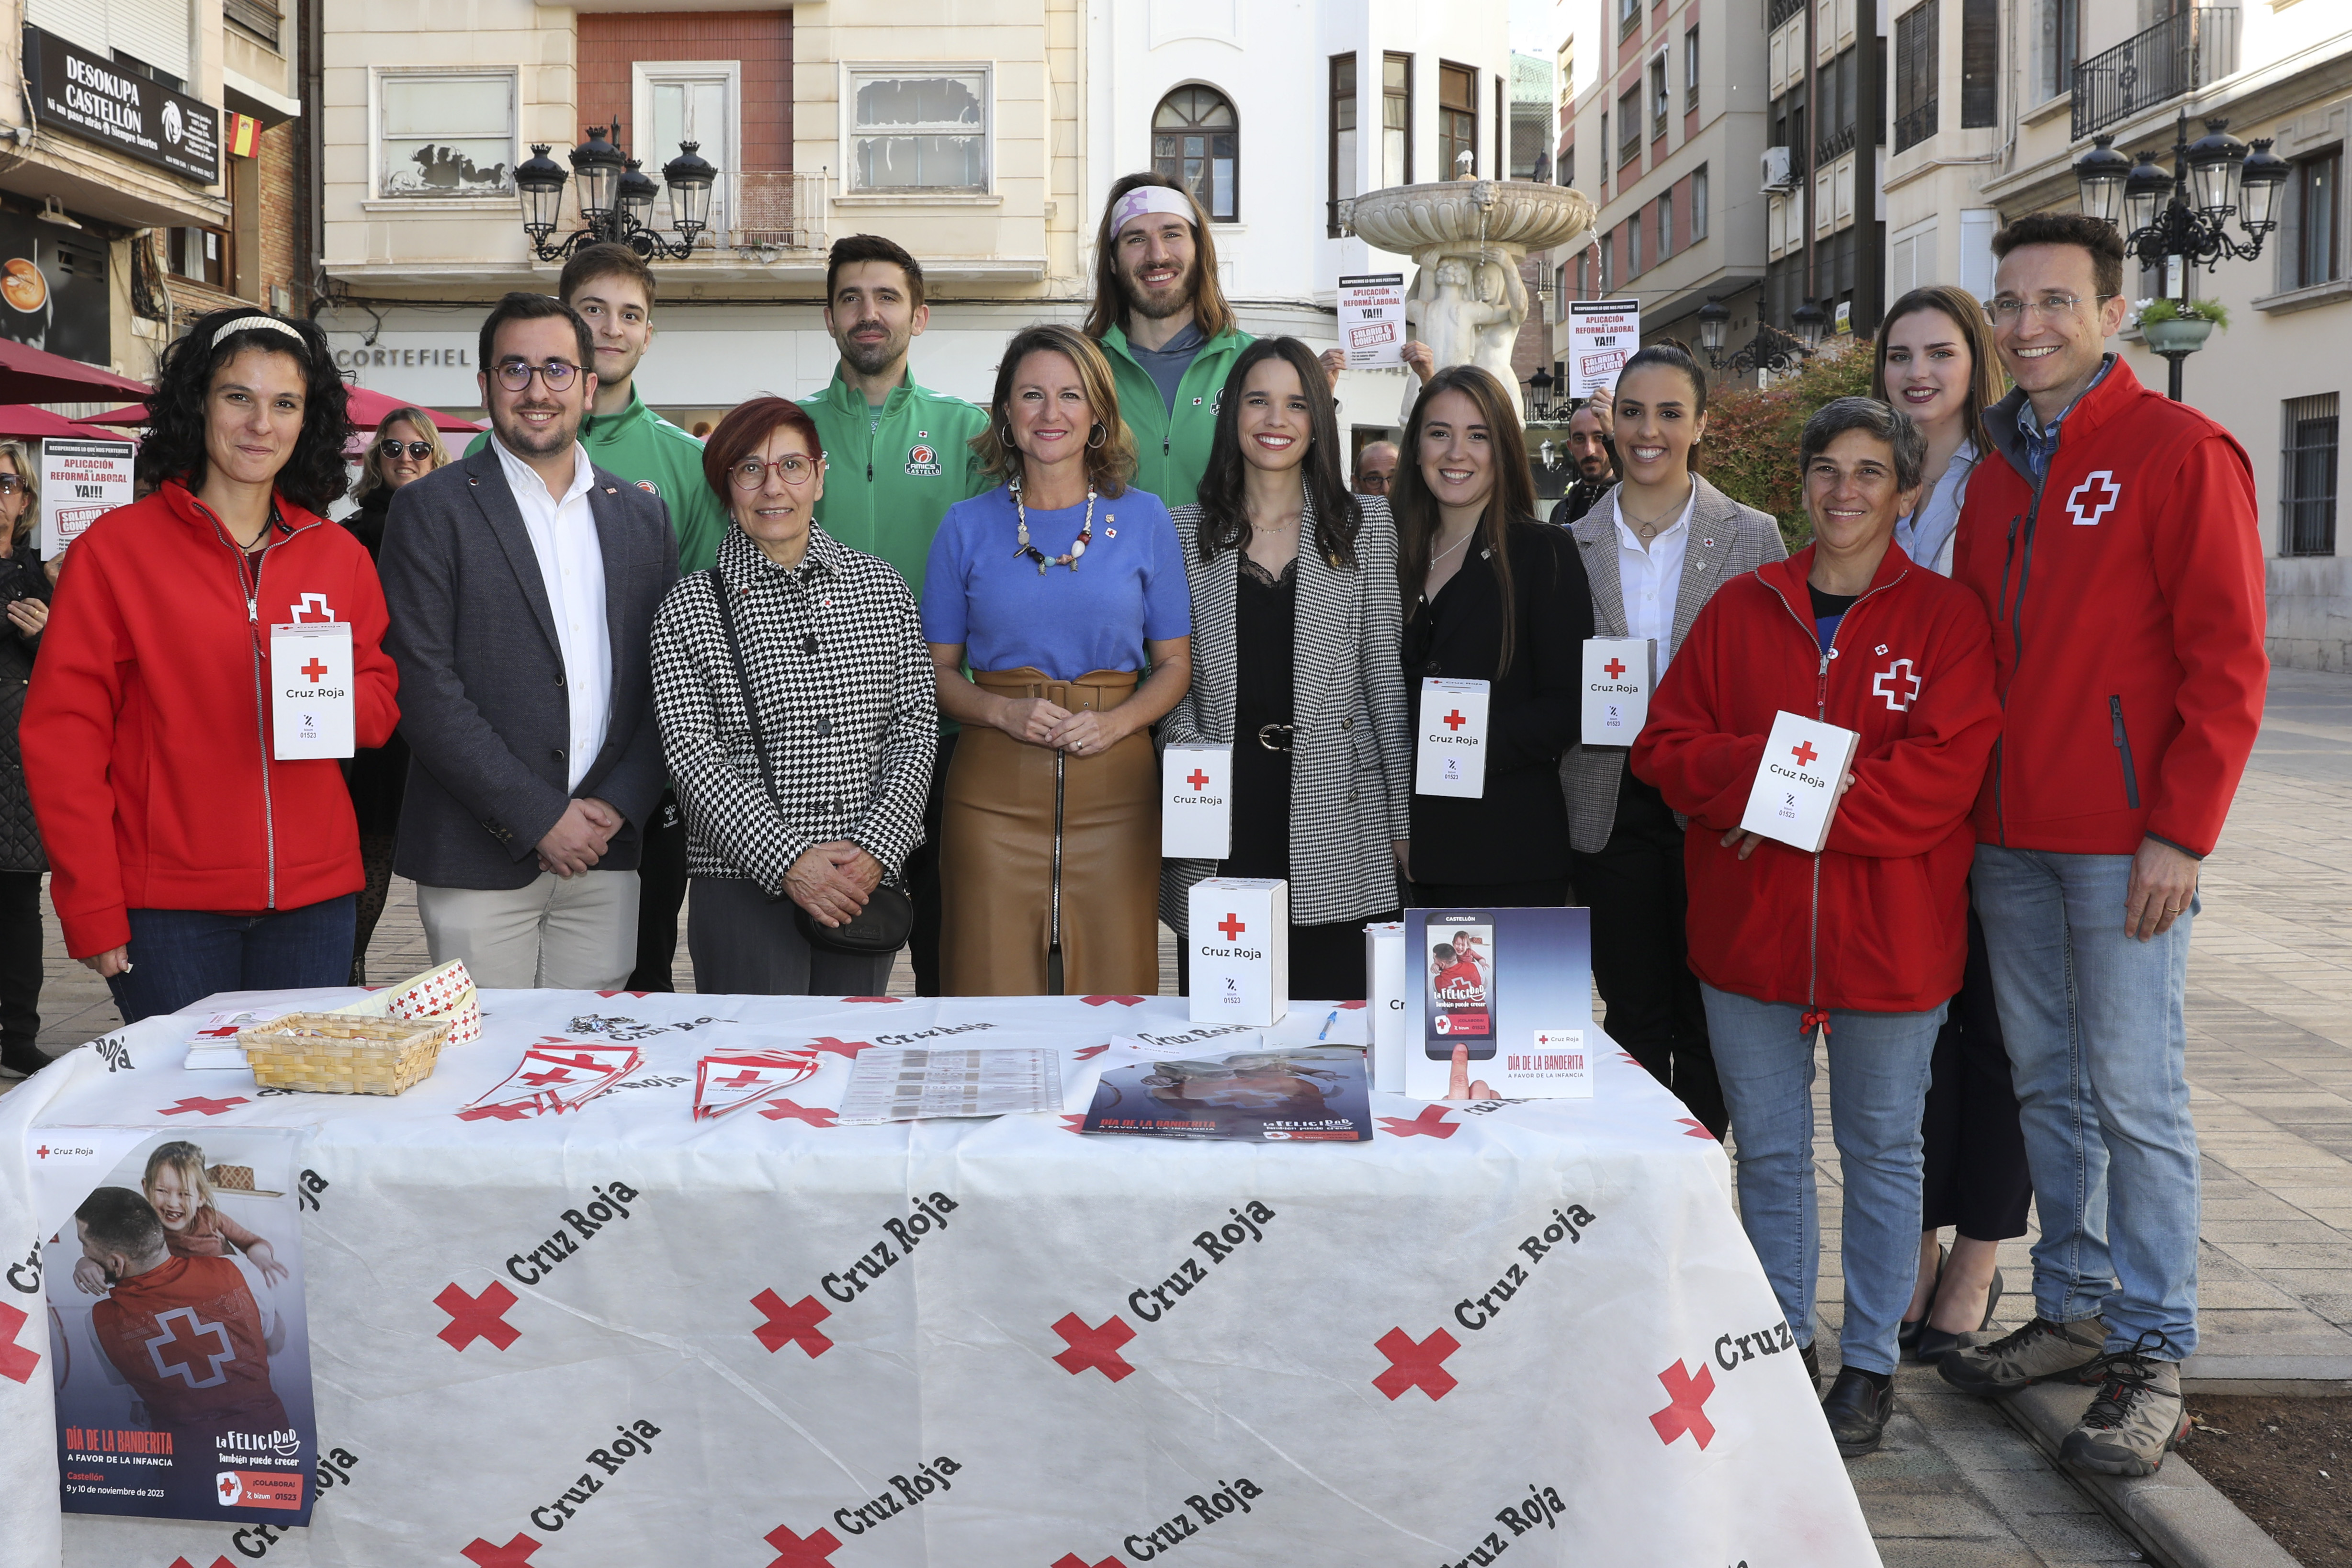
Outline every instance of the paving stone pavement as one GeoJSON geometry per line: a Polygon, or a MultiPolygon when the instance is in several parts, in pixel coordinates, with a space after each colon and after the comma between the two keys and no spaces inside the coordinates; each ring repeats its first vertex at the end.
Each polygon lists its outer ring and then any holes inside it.
{"type": "MultiPolygon", "coordinates": [[[[2219,848],[2206,864],[2189,967],[2189,1072],[2205,1170],[2200,1354],[2188,1370],[2213,1385],[2352,1378],[2352,677],[2305,672],[2273,672],[2262,737],[2219,848]]],[[[1888,1568],[2021,1568],[2142,1561],[2142,1553],[1990,1405],[1953,1392],[1930,1372],[1905,1367],[1885,1448],[1848,1468],[1888,1568]]],[[[117,1026],[104,984],[66,957],[51,916],[42,1047],[57,1054],[117,1026]]],[[[1840,1191],[1824,1079],[1816,1090],[1822,1238],[1821,1345],[1826,1368],[1836,1366],[1840,1191]]],[[[370,951],[370,976],[380,981],[427,967],[411,886],[399,882],[370,951]]],[[[2000,1249],[2010,1291],[1998,1313],[1999,1326],[2014,1326],[2031,1316],[2029,1235],[2000,1249]]],[[[1162,991],[1173,991],[1173,943],[1162,929],[1162,991]]],[[[910,995],[911,976],[902,957],[890,990],[910,995]]],[[[677,977],[683,989],[692,983],[682,939],[677,977]]]]}

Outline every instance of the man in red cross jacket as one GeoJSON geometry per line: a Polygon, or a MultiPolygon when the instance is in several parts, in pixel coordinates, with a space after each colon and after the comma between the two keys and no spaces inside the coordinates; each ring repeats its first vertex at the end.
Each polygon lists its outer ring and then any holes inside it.
{"type": "Polygon", "coordinates": [[[1957,1387],[1994,1394],[2054,1376],[2099,1384],[2100,1393],[2062,1447],[2065,1459],[2100,1474],[2148,1475],[2184,1427],[2178,1364],[2195,1351],[2200,1169],[2185,1072],[2185,975],[2200,860],[2213,849],[2259,727],[2267,674],[2262,545],[2248,454],[2215,420],[2146,389],[2103,341],[2122,326],[2125,245],[2108,222],[2045,213],[2017,219],[1995,236],[1994,344],[2017,389],[1987,413],[1995,449],[1973,475],[1955,544],[1954,578],[1975,591],[1990,614],[2004,728],[1974,817],[1979,845],[1972,879],[2016,1087],[2042,1236],[2033,1251],[2036,1319],[2012,1334],[1947,1355],[1939,1368],[1957,1387]]]}

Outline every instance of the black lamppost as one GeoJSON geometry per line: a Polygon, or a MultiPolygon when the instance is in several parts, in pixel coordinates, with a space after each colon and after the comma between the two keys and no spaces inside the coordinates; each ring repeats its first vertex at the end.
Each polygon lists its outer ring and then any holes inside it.
{"type": "Polygon", "coordinates": [[[519,166],[515,178],[520,194],[524,227],[538,260],[561,261],[580,246],[596,243],[624,243],[646,259],[684,260],[691,255],[699,234],[709,224],[710,194],[719,171],[698,155],[698,141],[682,141],[679,155],[662,167],[663,179],[668,189],[675,237],[666,237],[652,227],[652,213],[660,187],[606,135],[607,126],[588,127],[586,140],[567,156],[578,181],[578,201],[583,226],[552,244],[567,173],[549,155],[550,144],[532,144],[533,156],[519,166]]]}
{"type": "Polygon", "coordinates": [[[1533,421],[1540,422],[1549,420],[1555,412],[1552,398],[1553,390],[1558,383],[1546,368],[1538,368],[1529,379],[1528,413],[1533,421]]]}
{"type": "Polygon", "coordinates": [[[1799,334],[1794,338],[1767,323],[1759,322],[1754,339],[1727,360],[1721,353],[1731,312],[1714,296],[1697,312],[1700,343],[1713,368],[1748,373],[1762,370],[1783,374],[1797,369],[1818,350],[1830,319],[1811,299],[1800,306],[1791,318],[1799,334]]]}
{"type": "MultiPolygon", "coordinates": [[[[2287,161],[2271,152],[2272,140],[2261,137],[2249,146],[2226,134],[2226,119],[2205,120],[2207,135],[2189,142],[2185,110],[2177,120],[2173,173],[2167,174],[2148,151],[2132,161],[2112,149],[2112,135],[2097,135],[2095,147],[2074,163],[2083,214],[2119,225],[2125,234],[2126,253],[2146,261],[2179,259],[2183,267],[2214,267],[2222,257],[2251,261],[2260,256],[2265,237],[2276,226],[2275,205],[2280,189],[2291,172],[2287,161]],[[2246,239],[2241,242],[2227,232],[2227,221],[2234,214],[2246,239]]],[[[2169,396],[2182,399],[2184,359],[2200,346],[2202,339],[2173,348],[2154,347],[2169,363],[2169,396]]],[[[2186,299],[2186,277],[2174,298],[2186,299]]]]}

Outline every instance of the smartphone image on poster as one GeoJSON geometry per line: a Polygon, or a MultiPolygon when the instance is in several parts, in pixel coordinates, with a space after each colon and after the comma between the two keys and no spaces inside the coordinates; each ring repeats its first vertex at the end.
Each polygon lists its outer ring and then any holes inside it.
{"type": "Polygon", "coordinates": [[[1486,1061],[1496,1054],[1494,918],[1491,914],[1451,914],[1429,915],[1426,926],[1430,949],[1425,958],[1427,1020],[1424,1049],[1432,1060],[1450,1061],[1455,1045],[1466,1043],[1469,1061],[1486,1061]]]}

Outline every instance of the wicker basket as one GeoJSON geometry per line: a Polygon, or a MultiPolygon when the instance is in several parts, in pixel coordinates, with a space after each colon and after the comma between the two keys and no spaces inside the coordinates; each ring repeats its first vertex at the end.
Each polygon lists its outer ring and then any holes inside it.
{"type": "Polygon", "coordinates": [[[257,1085],[311,1092],[399,1094],[430,1076],[451,1028],[447,1020],[416,1021],[352,1014],[297,1012],[239,1032],[257,1085]]]}

